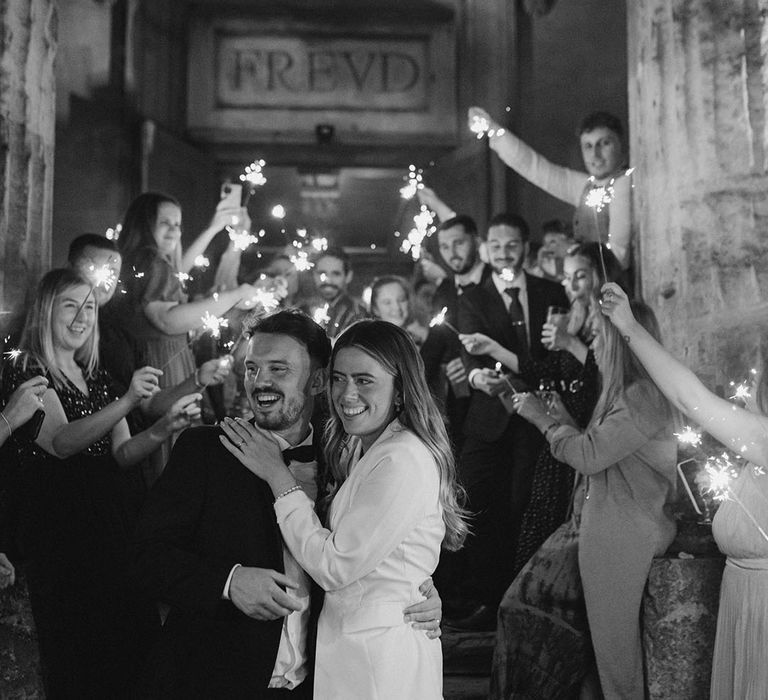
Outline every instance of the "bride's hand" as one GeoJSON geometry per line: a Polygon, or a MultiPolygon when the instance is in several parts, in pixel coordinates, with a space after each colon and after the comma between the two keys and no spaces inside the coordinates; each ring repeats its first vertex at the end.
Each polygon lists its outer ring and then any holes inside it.
{"type": "Polygon", "coordinates": [[[238,459],[246,468],[269,484],[275,494],[280,493],[297,483],[284,462],[281,451],[277,443],[270,435],[251,424],[239,418],[233,419],[228,417],[219,423],[224,435],[219,438],[224,447],[238,459]]]}

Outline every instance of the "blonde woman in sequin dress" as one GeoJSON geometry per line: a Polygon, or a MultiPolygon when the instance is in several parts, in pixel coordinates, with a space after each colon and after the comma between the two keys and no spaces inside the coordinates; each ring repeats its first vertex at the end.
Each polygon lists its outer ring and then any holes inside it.
{"type": "Polygon", "coordinates": [[[25,326],[20,345],[21,355],[3,368],[2,389],[4,399],[31,376],[44,375],[49,384],[42,397],[45,416],[36,439],[12,435],[14,455],[19,464],[19,478],[14,494],[19,515],[15,529],[26,567],[47,696],[53,698],[127,698],[157,622],[152,606],[140,600],[130,587],[127,572],[127,545],[132,523],[124,498],[122,473],[141,461],[174,431],[182,429],[199,414],[199,393],[183,397],[152,427],[131,438],[125,417],[139,402],[156,392],[158,371],[147,366],[135,372],[128,391],[118,398],[109,375],[98,366],[97,308],[90,284],[73,269],[51,270],[41,282],[25,326]]]}

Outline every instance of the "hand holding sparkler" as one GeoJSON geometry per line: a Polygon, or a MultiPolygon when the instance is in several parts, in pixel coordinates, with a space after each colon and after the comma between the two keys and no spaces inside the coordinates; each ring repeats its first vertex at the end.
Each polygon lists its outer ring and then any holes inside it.
{"type": "Polygon", "coordinates": [[[417,169],[415,165],[411,164],[409,167],[409,174],[405,177],[406,185],[400,189],[400,194],[403,199],[410,200],[416,195],[419,190],[424,188],[423,181],[423,169],[417,169]]]}
{"type": "Polygon", "coordinates": [[[161,441],[169,439],[176,433],[187,428],[194,422],[199,420],[201,416],[200,402],[203,394],[193,393],[182,397],[175,402],[162,418],[157,421],[150,429],[151,433],[161,441]]]}
{"type": "Polygon", "coordinates": [[[486,134],[490,137],[504,135],[505,129],[495,122],[491,118],[487,111],[480,107],[474,106],[469,108],[468,115],[468,128],[480,139],[486,134]]]}
{"type": "Polygon", "coordinates": [[[9,431],[14,431],[31,419],[34,413],[44,407],[43,397],[48,388],[48,380],[43,376],[35,376],[19,385],[10,397],[1,414],[5,420],[0,419],[0,444],[11,435],[4,434],[9,431]]]}
{"type": "Polygon", "coordinates": [[[474,355],[484,355],[495,356],[502,347],[499,343],[485,334],[479,333],[464,334],[460,333],[459,339],[468,353],[474,355]]]}
{"type": "Polygon", "coordinates": [[[607,316],[620,333],[626,337],[637,322],[631,310],[629,300],[626,294],[618,284],[610,282],[601,287],[601,294],[600,305],[602,313],[607,316]]]}
{"type": "Polygon", "coordinates": [[[146,366],[136,370],[133,374],[128,390],[124,397],[131,405],[136,406],[144,400],[149,398],[159,391],[159,377],[163,374],[162,370],[150,366],[146,366]]]}

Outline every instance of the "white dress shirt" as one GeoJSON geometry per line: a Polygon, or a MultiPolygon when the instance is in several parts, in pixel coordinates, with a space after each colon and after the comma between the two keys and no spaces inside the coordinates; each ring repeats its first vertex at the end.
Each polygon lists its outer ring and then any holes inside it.
{"type": "MultiPolygon", "coordinates": [[[[293,689],[306,679],[307,673],[307,655],[306,650],[310,609],[310,578],[297,562],[283,541],[283,558],[285,575],[299,585],[297,589],[287,592],[301,604],[301,610],[292,612],[284,618],[276,660],[269,685],[270,688],[280,688],[293,689]]],[[[305,494],[313,503],[317,496],[317,461],[303,463],[292,461],[288,467],[305,494]]],[[[279,435],[270,432],[282,451],[288,448],[313,444],[313,432],[311,428],[305,441],[293,446],[279,435]]],[[[233,573],[240,564],[233,566],[225,585],[223,596],[229,600],[229,590],[233,573]]]]}

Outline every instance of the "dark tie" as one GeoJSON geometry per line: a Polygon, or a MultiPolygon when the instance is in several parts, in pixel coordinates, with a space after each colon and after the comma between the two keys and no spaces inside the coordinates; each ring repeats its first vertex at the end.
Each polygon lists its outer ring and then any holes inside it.
{"type": "Polygon", "coordinates": [[[315,450],[313,446],[309,445],[288,448],[282,451],[282,454],[285,464],[288,465],[293,461],[307,463],[316,461],[315,450]]]}
{"type": "Polygon", "coordinates": [[[527,359],[529,355],[528,340],[524,312],[519,297],[520,289],[517,287],[507,287],[504,291],[510,298],[510,305],[508,310],[508,314],[517,343],[514,350],[520,359],[527,359]]]}

